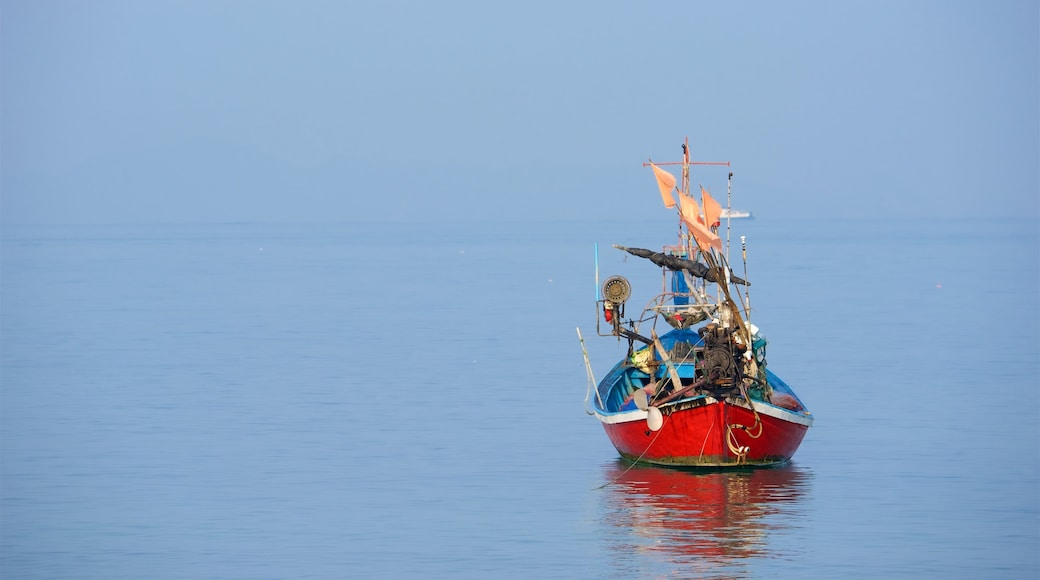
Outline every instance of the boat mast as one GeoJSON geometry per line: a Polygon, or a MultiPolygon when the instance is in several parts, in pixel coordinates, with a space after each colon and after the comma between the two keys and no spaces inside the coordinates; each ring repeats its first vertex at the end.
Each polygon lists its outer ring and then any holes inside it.
{"type": "MultiPolygon", "coordinates": [[[[682,145],[683,152],[682,177],[682,187],[679,193],[689,195],[689,181],[690,159],[688,140],[686,136],[682,145]]],[[[692,233],[688,231],[683,236],[682,219],[680,216],[680,244],[687,257],[694,258],[692,239],[692,233]]]]}

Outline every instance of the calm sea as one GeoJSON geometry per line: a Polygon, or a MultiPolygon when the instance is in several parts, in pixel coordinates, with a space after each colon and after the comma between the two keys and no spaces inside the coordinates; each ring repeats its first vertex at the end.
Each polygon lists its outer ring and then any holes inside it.
{"type": "Polygon", "coordinates": [[[611,243],[659,249],[675,225],[661,222],[236,224],[3,227],[0,365],[0,578],[714,578],[1036,578],[1040,573],[1040,228],[1035,221],[738,221],[747,242],[753,319],[770,341],[770,368],[793,386],[818,418],[792,463],[783,469],[699,474],[621,464],[597,421],[584,413],[586,374],[575,328],[581,326],[598,379],[624,351],[615,339],[595,337],[594,244],[599,243],[600,275],[624,274],[636,289],[629,309],[638,309],[661,285],[656,267],[610,248],[611,243]]]}

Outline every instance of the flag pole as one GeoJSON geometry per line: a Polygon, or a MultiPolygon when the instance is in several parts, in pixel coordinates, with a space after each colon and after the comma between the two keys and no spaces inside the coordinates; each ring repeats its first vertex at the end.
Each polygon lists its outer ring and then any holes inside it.
{"type": "MultiPolygon", "coordinates": [[[[740,237],[742,248],[742,255],[744,280],[749,281],[747,266],[746,237],[742,234],[740,237]]],[[[751,284],[745,284],[745,298],[744,303],[745,313],[745,317],[749,325],[749,337],[750,335],[750,317],[751,313],[750,306],[749,288],[747,287],[751,284]]]]}

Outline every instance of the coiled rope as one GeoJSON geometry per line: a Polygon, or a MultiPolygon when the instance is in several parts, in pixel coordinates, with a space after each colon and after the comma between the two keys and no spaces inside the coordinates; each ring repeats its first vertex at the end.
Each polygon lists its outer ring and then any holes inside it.
{"type": "Polygon", "coordinates": [[[750,450],[750,446],[740,446],[735,437],[734,430],[739,429],[743,430],[750,438],[755,439],[759,438],[764,431],[764,427],[756,408],[755,408],[752,400],[748,394],[745,385],[741,382],[740,387],[741,394],[748,403],[755,417],[755,423],[750,427],[740,424],[735,423],[726,425],[726,439],[728,448],[733,454],[737,456],[738,463],[744,463],[750,450]],[[757,433],[752,434],[751,429],[758,428],[757,433]]]}

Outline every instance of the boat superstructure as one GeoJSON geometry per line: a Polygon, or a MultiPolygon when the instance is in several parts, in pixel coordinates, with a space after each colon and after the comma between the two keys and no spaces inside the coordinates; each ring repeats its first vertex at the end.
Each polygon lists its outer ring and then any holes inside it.
{"type": "MultiPolygon", "coordinates": [[[[703,186],[699,204],[690,192],[690,169],[697,165],[730,165],[726,162],[691,162],[688,143],[684,141],[682,162],[643,164],[652,168],[666,208],[676,208],[681,223],[677,243],[653,250],[614,245],[618,249],[651,262],[662,270],[662,291],[651,299],[636,318],[627,317],[626,307],[633,290],[628,279],[615,275],[597,284],[597,334],[627,342],[626,354],[597,384],[586,352],[590,387],[586,402],[620,455],[632,461],[666,466],[711,467],[770,465],[786,462],[794,455],[814,418],[792,388],[769,369],[766,354],[767,340],[749,319],[749,282],[732,271],[719,231],[722,207],[703,186]],[[680,164],[682,173],[678,180],[667,167],[680,164]]],[[[732,191],[732,172],[727,173],[727,204],[732,191]]],[[[741,255],[746,267],[746,241],[741,236],[741,255]]]]}

